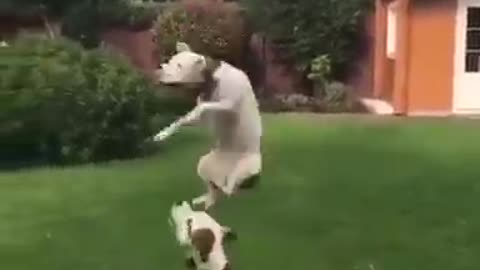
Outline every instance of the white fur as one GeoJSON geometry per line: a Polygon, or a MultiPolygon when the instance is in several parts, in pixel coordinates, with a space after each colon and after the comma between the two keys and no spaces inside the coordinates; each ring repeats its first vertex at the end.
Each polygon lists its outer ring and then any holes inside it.
{"type": "MultiPolygon", "coordinates": [[[[262,133],[262,124],[258,104],[249,79],[244,72],[229,64],[222,61],[213,74],[218,86],[213,91],[212,100],[204,101],[199,98],[196,107],[186,115],[182,117],[160,132],[154,137],[154,141],[162,141],[169,137],[185,124],[201,121],[208,126],[213,133],[216,141],[212,150],[198,161],[197,172],[209,188],[207,193],[195,199],[194,203],[205,203],[207,208],[213,205],[216,201],[217,196],[210,183],[211,181],[226,194],[231,195],[244,180],[253,175],[260,173],[262,167],[260,146],[262,133]]],[[[159,81],[168,84],[187,84],[203,80],[201,72],[206,66],[205,57],[190,50],[186,44],[180,42],[177,47],[178,53],[172,57],[168,63],[163,65],[159,75],[159,81]]]]}
{"type": "Polygon", "coordinates": [[[170,224],[175,227],[175,232],[177,240],[180,246],[188,248],[188,255],[193,257],[198,269],[213,270],[222,270],[228,262],[228,259],[225,253],[222,240],[226,232],[230,230],[229,228],[221,225],[204,211],[194,211],[188,203],[189,202],[182,202],[182,204],[172,206],[171,211],[171,217],[170,224]],[[215,237],[215,241],[207,262],[202,262],[199,257],[196,250],[192,245],[191,239],[188,233],[188,228],[187,221],[191,219],[191,231],[193,232],[199,229],[210,229],[213,233],[215,237]]]}

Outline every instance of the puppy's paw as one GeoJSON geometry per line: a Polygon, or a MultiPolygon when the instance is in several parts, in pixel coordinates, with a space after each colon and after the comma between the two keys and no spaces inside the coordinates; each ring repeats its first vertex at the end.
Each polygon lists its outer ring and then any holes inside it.
{"type": "Polygon", "coordinates": [[[214,206],[215,202],[215,200],[208,195],[203,195],[201,196],[196,198],[192,200],[192,204],[194,208],[203,210],[204,211],[205,211],[214,206]]]}
{"type": "Polygon", "coordinates": [[[197,205],[204,204],[207,199],[207,195],[202,195],[198,197],[197,197],[192,200],[192,204],[195,205],[197,205]]]}
{"type": "Polygon", "coordinates": [[[223,242],[227,243],[228,242],[236,241],[238,239],[238,235],[234,230],[229,227],[225,226],[223,226],[223,242]]]}
{"type": "Polygon", "coordinates": [[[194,257],[189,257],[185,259],[185,264],[188,270],[189,269],[197,269],[197,266],[193,258],[194,257]]]}

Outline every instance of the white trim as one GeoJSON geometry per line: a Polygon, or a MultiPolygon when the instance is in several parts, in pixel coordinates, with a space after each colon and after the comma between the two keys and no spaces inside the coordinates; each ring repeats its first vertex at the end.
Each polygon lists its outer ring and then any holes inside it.
{"type": "Polygon", "coordinates": [[[387,5],[387,24],[386,47],[386,51],[387,57],[391,59],[395,59],[396,54],[397,32],[397,15],[398,0],[394,0],[387,5]]]}
{"type": "Polygon", "coordinates": [[[412,111],[407,113],[408,116],[417,117],[425,117],[423,116],[430,117],[446,117],[451,116],[454,114],[450,111],[446,111],[442,110],[438,111],[433,110],[431,111],[412,111]]]}
{"type": "Polygon", "coordinates": [[[360,103],[366,108],[368,112],[375,114],[384,115],[390,115],[394,114],[394,109],[392,105],[388,102],[380,99],[368,98],[360,98],[360,103]]]}
{"type": "Polygon", "coordinates": [[[457,7],[455,21],[455,36],[454,59],[454,69],[452,91],[452,109],[455,114],[469,114],[473,112],[476,114],[480,113],[480,108],[470,108],[460,107],[460,98],[462,89],[462,81],[465,75],[465,54],[466,38],[467,24],[466,26],[467,18],[467,7],[471,6],[475,6],[480,7],[480,0],[457,0],[457,7]]]}
{"type": "Polygon", "coordinates": [[[459,96],[460,82],[461,75],[463,74],[464,58],[463,47],[465,43],[465,21],[464,7],[465,3],[461,0],[457,0],[457,7],[455,19],[455,30],[454,59],[454,66],[452,102],[452,110],[456,113],[458,109],[459,96]]]}
{"type": "Polygon", "coordinates": [[[472,109],[457,109],[455,110],[455,114],[460,115],[480,115],[480,108],[474,108],[472,109]]]}

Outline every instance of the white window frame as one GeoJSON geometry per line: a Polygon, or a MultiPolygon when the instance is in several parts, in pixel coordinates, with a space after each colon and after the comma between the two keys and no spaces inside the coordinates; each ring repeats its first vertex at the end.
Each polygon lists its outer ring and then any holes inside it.
{"type": "Polygon", "coordinates": [[[396,54],[397,32],[397,25],[398,15],[397,17],[398,9],[398,0],[395,0],[388,3],[387,8],[387,22],[386,51],[387,57],[391,59],[395,59],[396,54]]]}

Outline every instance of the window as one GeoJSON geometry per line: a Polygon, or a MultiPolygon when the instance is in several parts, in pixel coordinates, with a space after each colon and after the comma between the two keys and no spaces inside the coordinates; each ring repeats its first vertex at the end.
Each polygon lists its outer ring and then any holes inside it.
{"type": "Polygon", "coordinates": [[[467,18],[466,41],[465,72],[480,72],[480,7],[469,7],[467,10],[467,18]]]}
{"type": "Polygon", "coordinates": [[[387,10],[387,57],[393,59],[395,59],[396,48],[397,36],[397,5],[398,1],[393,1],[388,4],[387,10]]]}

